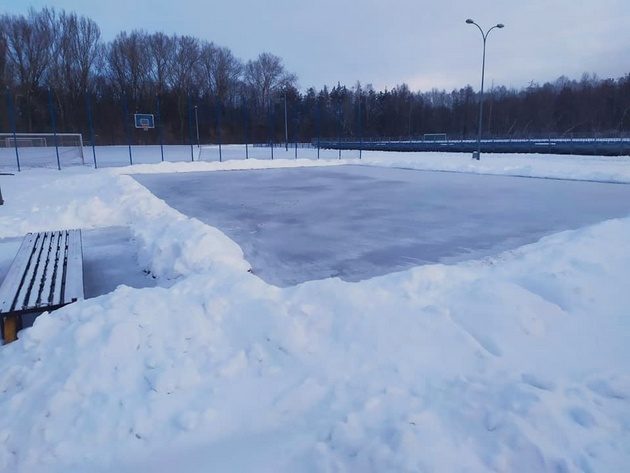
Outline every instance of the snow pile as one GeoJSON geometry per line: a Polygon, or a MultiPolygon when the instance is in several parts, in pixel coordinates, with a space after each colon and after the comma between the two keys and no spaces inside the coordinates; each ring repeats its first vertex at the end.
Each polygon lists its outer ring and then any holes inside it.
{"type": "Polygon", "coordinates": [[[122,287],[108,295],[76,303],[42,317],[16,343],[0,348],[0,471],[481,471],[625,471],[630,466],[630,360],[629,218],[608,221],[594,226],[550,236],[535,244],[488,259],[453,265],[430,265],[353,284],[332,279],[281,289],[266,284],[249,272],[238,247],[218,231],[169,208],[128,176],[84,170],[60,173],[39,171],[1,180],[2,188],[11,199],[0,215],[0,237],[51,227],[129,225],[142,243],[145,262],[165,286],[138,290],[122,287]]]}
{"type": "Polygon", "coordinates": [[[279,159],[274,160],[256,159],[235,159],[221,162],[217,161],[183,162],[164,162],[157,164],[136,164],[129,166],[118,168],[112,168],[109,172],[116,174],[149,174],[183,172],[198,172],[228,170],[242,170],[271,169],[295,167],[331,166],[344,164],[348,164],[348,161],[333,160],[317,160],[299,159],[295,160],[279,159]]]}
{"type": "Polygon", "coordinates": [[[580,156],[570,156],[535,154],[482,154],[480,161],[472,160],[469,153],[427,153],[363,152],[362,164],[399,167],[422,170],[462,172],[530,177],[584,180],[607,182],[630,183],[630,157],[580,156]]]}

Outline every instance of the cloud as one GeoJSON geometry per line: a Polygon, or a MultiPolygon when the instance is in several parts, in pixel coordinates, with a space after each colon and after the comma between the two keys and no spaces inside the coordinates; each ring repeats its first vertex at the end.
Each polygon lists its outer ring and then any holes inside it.
{"type": "MultiPolygon", "coordinates": [[[[628,72],[628,54],[630,48],[630,3],[626,0],[530,0],[522,2],[491,0],[454,0],[439,2],[424,0],[317,0],[277,0],[270,2],[247,0],[225,2],[154,0],[109,0],[105,2],[88,2],[77,0],[55,0],[55,6],[90,16],[102,27],[104,39],[112,39],[119,30],[137,28],[192,35],[230,47],[236,55],[247,60],[266,50],[282,56],[288,68],[298,74],[301,86],[343,83],[350,85],[358,80],[382,88],[406,82],[412,89],[453,88],[470,84],[478,88],[482,41],[479,32],[463,22],[469,16],[486,26],[501,22],[507,24],[505,29],[493,32],[488,41],[488,79],[498,84],[521,87],[531,81],[544,82],[562,75],[578,78],[584,72],[594,72],[603,77],[618,77],[628,72]]],[[[29,5],[39,8],[48,2],[42,1],[8,0],[7,12],[25,12],[29,5]]]]}

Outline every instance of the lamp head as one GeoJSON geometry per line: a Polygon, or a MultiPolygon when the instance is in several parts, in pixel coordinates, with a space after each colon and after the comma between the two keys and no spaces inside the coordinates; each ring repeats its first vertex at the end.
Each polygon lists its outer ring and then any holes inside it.
{"type": "Polygon", "coordinates": [[[499,24],[496,25],[497,28],[504,28],[504,24],[499,23],[499,24]]]}
{"type": "Polygon", "coordinates": [[[466,23],[469,24],[473,24],[474,22],[473,20],[469,18],[470,19],[466,19],[466,23]]]}

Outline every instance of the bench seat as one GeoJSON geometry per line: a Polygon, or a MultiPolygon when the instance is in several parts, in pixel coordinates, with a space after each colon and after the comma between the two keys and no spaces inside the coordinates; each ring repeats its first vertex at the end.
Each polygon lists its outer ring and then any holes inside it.
{"type": "Polygon", "coordinates": [[[84,298],[83,279],[83,264],[81,234],[81,230],[63,230],[58,231],[27,234],[0,288],[0,318],[2,319],[3,337],[6,342],[13,341],[21,325],[21,315],[53,310],[80,299],[84,298]]]}

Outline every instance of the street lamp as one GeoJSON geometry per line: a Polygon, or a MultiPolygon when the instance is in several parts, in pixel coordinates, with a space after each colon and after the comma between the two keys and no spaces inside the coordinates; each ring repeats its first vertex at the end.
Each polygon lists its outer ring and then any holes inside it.
{"type": "Polygon", "coordinates": [[[482,131],[483,107],[484,89],[485,66],[486,44],[487,37],[492,30],[496,28],[500,29],[504,27],[504,25],[500,23],[493,26],[484,33],[483,29],[472,19],[467,19],[465,23],[476,25],[482,35],[483,41],[483,56],[482,65],[481,86],[480,95],[479,118],[477,147],[477,151],[473,153],[473,159],[480,160],[481,141],[482,131]]]}

